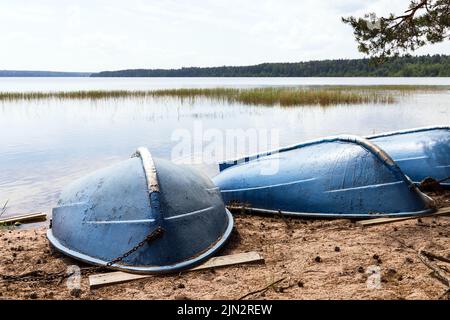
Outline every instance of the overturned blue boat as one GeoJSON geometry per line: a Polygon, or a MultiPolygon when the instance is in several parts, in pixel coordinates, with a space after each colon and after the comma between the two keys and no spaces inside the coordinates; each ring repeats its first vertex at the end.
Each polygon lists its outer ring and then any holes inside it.
{"type": "Polygon", "coordinates": [[[147,149],[141,147],[132,158],[79,179],[63,190],[57,207],[53,209],[52,224],[46,235],[55,248],[72,257],[89,263],[139,273],[159,273],[187,269],[211,256],[224,244],[232,231],[233,221],[231,214],[225,207],[218,189],[209,178],[187,167],[175,165],[165,160],[153,159],[147,149]]]}
{"type": "Polygon", "coordinates": [[[311,141],[269,152],[219,164],[220,173],[212,180],[221,190],[224,201],[229,205],[235,204],[249,208],[253,211],[272,213],[281,212],[286,215],[320,217],[352,217],[365,218],[377,216],[404,216],[426,214],[435,210],[434,201],[420,191],[402,172],[393,160],[382,150],[369,140],[355,136],[340,136],[311,141]]]}
{"type": "Polygon", "coordinates": [[[446,126],[413,129],[386,133],[367,137],[375,143],[389,154],[399,166],[406,175],[412,179],[414,183],[419,183],[428,178],[431,178],[439,182],[443,187],[450,187],[450,127],[446,126]]]}

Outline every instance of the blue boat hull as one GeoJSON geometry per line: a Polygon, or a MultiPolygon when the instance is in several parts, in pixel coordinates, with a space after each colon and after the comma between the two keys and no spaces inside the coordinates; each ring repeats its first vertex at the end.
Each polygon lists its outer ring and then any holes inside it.
{"type": "Polygon", "coordinates": [[[53,209],[52,226],[47,232],[47,236],[52,245],[67,255],[89,263],[105,266],[111,261],[121,256],[157,230],[163,231],[161,236],[148,242],[124,259],[113,264],[111,268],[139,273],[159,273],[187,269],[204,260],[216,252],[225,243],[231,232],[234,223],[231,214],[225,207],[218,189],[209,178],[187,167],[175,165],[167,161],[152,158],[146,149],[140,148],[134,157],[108,168],[103,169],[76,181],[63,190],[57,207],[53,209]]]}
{"type": "Polygon", "coordinates": [[[428,128],[420,128],[381,134],[368,137],[371,141],[375,143],[389,154],[399,166],[405,174],[413,180],[413,182],[418,183],[429,177],[441,182],[444,187],[450,187],[450,176],[450,127],[432,127],[428,128]]]}
{"type": "Polygon", "coordinates": [[[258,155],[219,164],[221,172],[212,180],[221,190],[224,201],[229,205],[235,203],[263,212],[281,212],[288,215],[326,217],[352,217],[365,218],[377,216],[399,216],[424,214],[434,211],[434,202],[428,197],[420,192],[386,153],[368,140],[354,136],[341,136],[316,140],[258,155]]]}

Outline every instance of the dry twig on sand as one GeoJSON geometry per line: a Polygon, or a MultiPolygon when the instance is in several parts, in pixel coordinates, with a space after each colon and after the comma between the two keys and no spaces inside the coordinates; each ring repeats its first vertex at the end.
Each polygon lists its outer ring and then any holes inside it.
{"type": "Polygon", "coordinates": [[[450,259],[439,255],[435,254],[434,253],[423,250],[422,249],[420,253],[427,257],[432,259],[434,260],[438,260],[444,262],[450,263],[450,259]]]}
{"type": "Polygon", "coordinates": [[[404,240],[400,239],[395,236],[388,234],[388,236],[400,243],[404,248],[412,251],[416,252],[421,262],[429,268],[433,270],[434,276],[447,286],[450,286],[450,278],[446,275],[444,270],[430,261],[427,257],[438,260],[446,262],[450,262],[450,259],[445,258],[430,252],[422,250],[417,251],[411,246],[407,244],[404,240]]]}
{"type": "Polygon", "coordinates": [[[254,291],[248,293],[238,299],[238,300],[242,300],[249,296],[259,293],[262,293],[268,290],[274,286],[275,285],[281,282],[286,279],[285,277],[273,282],[265,287],[261,289],[254,291]]]}
{"type": "Polygon", "coordinates": [[[444,272],[441,268],[433,263],[423,254],[422,255],[422,251],[419,251],[418,256],[422,263],[434,271],[434,276],[443,283],[447,286],[450,286],[450,279],[444,272]]]}
{"type": "Polygon", "coordinates": [[[389,237],[396,241],[403,247],[408,250],[412,251],[417,252],[413,247],[412,245],[408,245],[404,240],[397,237],[391,234],[385,234],[389,237]]]}

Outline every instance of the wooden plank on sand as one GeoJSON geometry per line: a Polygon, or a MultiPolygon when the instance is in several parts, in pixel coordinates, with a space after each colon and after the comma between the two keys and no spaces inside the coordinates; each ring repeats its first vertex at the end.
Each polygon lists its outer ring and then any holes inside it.
{"type": "Polygon", "coordinates": [[[41,221],[46,221],[47,217],[46,213],[39,212],[37,213],[33,213],[22,215],[7,217],[0,219],[0,224],[13,224],[17,222],[21,223],[25,223],[41,221]]]}
{"type": "Polygon", "coordinates": [[[410,216],[406,217],[390,218],[378,218],[374,219],[362,220],[355,222],[359,225],[364,226],[376,225],[380,224],[389,223],[411,219],[417,219],[423,217],[429,217],[433,216],[446,215],[450,213],[450,207],[445,207],[447,208],[442,208],[440,209],[436,212],[431,214],[421,215],[410,216]]]}
{"type": "MultiPolygon", "coordinates": [[[[204,263],[193,268],[185,271],[186,272],[208,269],[239,264],[250,263],[263,263],[264,259],[258,252],[249,252],[247,253],[241,253],[225,256],[213,257],[204,263]]],[[[152,275],[133,274],[119,271],[120,272],[113,272],[100,274],[96,274],[89,276],[89,284],[92,289],[106,285],[122,283],[143,278],[151,277],[152,275]]]]}

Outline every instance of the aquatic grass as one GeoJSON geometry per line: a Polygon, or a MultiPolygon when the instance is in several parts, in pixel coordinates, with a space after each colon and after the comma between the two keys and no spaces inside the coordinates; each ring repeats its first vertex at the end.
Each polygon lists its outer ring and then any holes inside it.
{"type": "Polygon", "coordinates": [[[132,97],[145,97],[146,92],[142,91],[137,91],[115,90],[110,91],[104,90],[90,90],[88,91],[71,91],[49,92],[0,92],[0,101],[28,100],[43,100],[50,99],[73,100],[89,100],[112,99],[132,97]]]}
{"type": "Polygon", "coordinates": [[[138,98],[144,99],[153,98],[177,98],[183,101],[187,99],[193,101],[198,98],[205,98],[214,101],[233,103],[240,103],[248,105],[287,106],[316,105],[326,106],[340,104],[386,104],[395,102],[395,92],[413,92],[419,90],[449,90],[444,86],[421,86],[397,85],[393,86],[383,85],[381,86],[316,86],[282,87],[244,88],[193,88],[146,90],[101,90],[46,92],[0,92],[0,101],[25,101],[54,99],[67,100],[100,100],[138,98]]]}
{"type": "Polygon", "coordinates": [[[417,91],[415,92],[428,91],[446,91],[450,90],[450,86],[446,85],[419,85],[406,84],[402,85],[316,85],[311,87],[320,88],[326,88],[332,90],[350,90],[373,91],[405,91],[410,92],[417,91]]]}
{"type": "Polygon", "coordinates": [[[7,200],[6,201],[3,206],[0,210],[0,218],[2,217],[5,212],[6,212],[9,201],[9,199],[7,200]]]}
{"type": "Polygon", "coordinates": [[[0,230],[11,230],[16,229],[14,228],[19,226],[20,225],[16,225],[11,223],[1,222],[0,225],[0,230]]]}
{"type": "MultiPolygon", "coordinates": [[[[0,219],[6,211],[8,207],[9,199],[7,200],[6,201],[3,206],[0,210],[0,219]]],[[[4,222],[0,222],[0,228],[3,228],[8,227],[8,224],[4,222]]]]}
{"type": "Polygon", "coordinates": [[[311,89],[275,88],[263,88],[244,91],[240,92],[236,99],[239,102],[251,105],[277,105],[284,106],[307,105],[319,105],[324,106],[336,104],[352,104],[375,103],[394,103],[394,96],[387,94],[354,92],[345,90],[334,90],[310,88],[311,89]]]}

